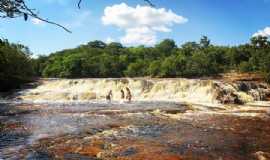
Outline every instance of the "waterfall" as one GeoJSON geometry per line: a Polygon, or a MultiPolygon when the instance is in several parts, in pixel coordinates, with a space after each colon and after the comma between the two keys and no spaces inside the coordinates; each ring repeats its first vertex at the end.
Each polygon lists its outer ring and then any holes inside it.
{"type": "Polygon", "coordinates": [[[180,102],[203,103],[218,103],[220,102],[225,103],[224,97],[231,97],[226,100],[230,102],[231,98],[237,98],[242,101],[246,101],[263,100],[263,95],[267,93],[263,89],[269,91],[269,88],[249,85],[243,85],[227,83],[214,80],[185,79],[181,78],[177,79],[153,79],[139,78],[135,79],[123,78],[117,79],[43,79],[40,85],[35,88],[22,91],[19,97],[20,99],[28,101],[99,101],[104,100],[107,93],[111,90],[113,94],[112,99],[114,101],[121,101],[121,94],[120,90],[122,89],[126,92],[125,88],[128,87],[131,91],[133,101],[171,101],[180,102]]]}

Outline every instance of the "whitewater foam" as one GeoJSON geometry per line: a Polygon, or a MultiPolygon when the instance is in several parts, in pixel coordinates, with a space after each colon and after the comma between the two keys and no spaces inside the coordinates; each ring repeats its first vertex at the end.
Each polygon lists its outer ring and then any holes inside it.
{"type": "Polygon", "coordinates": [[[117,79],[48,79],[42,80],[42,83],[35,88],[21,91],[17,99],[27,102],[38,103],[75,103],[80,102],[107,103],[105,97],[111,89],[113,94],[111,103],[117,103],[128,104],[121,97],[121,89],[125,90],[127,86],[131,91],[132,97],[132,101],[141,102],[153,101],[156,102],[160,101],[175,102],[185,102],[195,104],[212,105],[216,105],[220,103],[244,103],[263,100],[270,92],[270,90],[263,84],[256,84],[247,82],[233,83],[228,83],[215,80],[184,79],[183,78],[171,79],[155,79],[139,78],[137,79],[123,78],[117,79]]]}

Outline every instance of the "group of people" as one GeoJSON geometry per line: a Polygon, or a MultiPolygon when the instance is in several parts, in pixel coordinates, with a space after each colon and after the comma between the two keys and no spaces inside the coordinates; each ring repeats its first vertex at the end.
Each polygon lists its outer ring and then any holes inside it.
{"type": "MultiPolygon", "coordinates": [[[[121,99],[124,100],[125,99],[129,102],[131,102],[132,98],[132,95],[130,90],[127,86],[125,89],[126,89],[126,95],[125,92],[123,89],[120,90],[121,94],[121,99]]],[[[112,90],[110,90],[106,96],[106,100],[108,101],[112,101],[111,100],[113,96],[112,90]]]]}

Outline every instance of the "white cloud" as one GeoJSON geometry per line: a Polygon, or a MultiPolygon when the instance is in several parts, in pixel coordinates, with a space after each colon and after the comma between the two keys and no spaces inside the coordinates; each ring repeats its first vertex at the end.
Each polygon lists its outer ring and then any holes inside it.
{"type": "Polygon", "coordinates": [[[157,32],[171,32],[171,27],[175,24],[181,24],[185,23],[189,20],[182,16],[176,14],[170,10],[167,10],[163,8],[154,8],[147,6],[142,6],[138,5],[135,7],[131,7],[124,3],[106,7],[104,11],[104,16],[102,17],[102,21],[104,25],[113,25],[125,31],[125,36],[120,38],[121,42],[125,44],[138,44],[151,45],[157,42],[157,32]]]}
{"type": "Polygon", "coordinates": [[[254,34],[253,35],[254,37],[259,36],[261,36],[270,37],[270,27],[268,27],[264,28],[266,29],[260,30],[254,34]]]}
{"type": "Polygon", "coordinates": [[[44,24],[44,22],[36,18],[31,18],[31,22],[36,25],[40,25],[44,24]]]}
{"type": "Polygon", "coordinates": [[[156,32],[152,30],[147,27],[139,27],[137,28],[130,28],[126,30],[126,34],[125,36],[120,38],[120,41],[124,44],[138,44],[151,45],[156,43],[156,38],[157,40],[156,33],[156,32]]]}

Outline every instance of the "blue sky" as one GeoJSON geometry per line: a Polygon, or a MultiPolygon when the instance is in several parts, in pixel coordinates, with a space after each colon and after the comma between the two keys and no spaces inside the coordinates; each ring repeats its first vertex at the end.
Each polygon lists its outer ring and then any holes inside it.
{"type": "Polygon", "coordinates": [[[39,10],[41,16],[64,25],[68,27],[74,33],[70,34],[55,26],[48,24],[42,23],[34,19],[26,22],[21,19],[5,20],[1,19],[0,24],[0,36],[8,39],[13,42],[18,42],[27,45],[36,54],[48,54],[62,49],[75,47],[79,45],[96,39],[106,41],[118,41],[128,45],[136,45],[140,44],[153,45],[161,40],[165,38],[171,38],[175,40],[178,45],[188,41],[197,41],[202,35],[206,35],[211,39],[213,43],[221,45],[235,45],[247,42],[254,33],[270,36],[270,13],[270,0],[152,0],[156,7],[155,9],[144,7],[145,3],[141,0],[84,0],[80,11],[76,6],[76,0],[27,0],[30,6],[39,10]],[[107,13],[104,11],[107,7],[107,13]]]}

